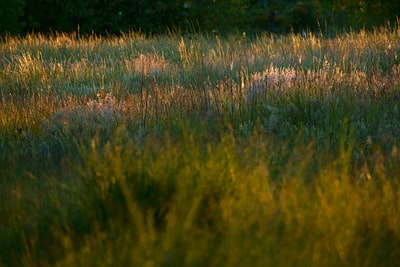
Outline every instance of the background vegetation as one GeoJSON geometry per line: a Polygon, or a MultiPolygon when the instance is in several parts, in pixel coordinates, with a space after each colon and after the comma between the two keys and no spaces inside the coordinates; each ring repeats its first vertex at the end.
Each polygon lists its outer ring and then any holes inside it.
{"type": "Polygon", "coordinates": [[[252,38],[233,33],[224,37],[202,34],[183,37],[173,34],[149,37],[133,32],[116,37],[80,36],[73,34],[30,34],[24,37],[6,37],[0,45],[0,265],[7,266],[399,266],[400,252],[400,111],[400,29],[386,27],[370,31],[351,32],[331,38],[309,32],[306,38],[294,33],[280,36],[265,34],[252,38]]]}
{"type": "Polygon", "coordinates": [[[188,0],[159,1],[153,0],[138,1],[122,0],[72,0],[68,1],[54,0],[0,0],[0,35],[9,34],[24,34],[28,32],[78,32],[82,34],[118,34],[132,30],[147,33],[165,32],[171,30],[180,30],[184,32],[215,32],[222,33],[238,31],[253,32],[268,31],[278,33],[306,30],[322,31],[332,33],[341,32],[350,28],[358,30],[363,27],[367,29],[389,23],[394,24],[399,13],[400,4],[398,0],[375,0],[353,1],[331,0],[305,0],[301,1],[291,0],[284,1],[274,0],[200,0],[196,1],[188,0]]]}

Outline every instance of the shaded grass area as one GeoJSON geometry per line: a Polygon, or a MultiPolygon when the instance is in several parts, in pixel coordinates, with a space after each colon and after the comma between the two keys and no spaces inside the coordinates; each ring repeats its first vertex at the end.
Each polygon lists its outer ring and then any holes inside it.
{"type": "Polygon", "coordinates": [[[306,39],[296,35],[280,36],[262,35],[254,39],[232,36],[225,38],[201,35],[189,38],[174,36],[146,37],[134,34],[109,39],[90,37],[78,39],[64,34],[47,37],[38,35],[5,40],[0,47],[0,238],[0,266],[250,266],[399,266],[400,236],[399,144],[400,114],[399,30],[395,28],[348,34],[331,39],[309,34],[306,39]]]}

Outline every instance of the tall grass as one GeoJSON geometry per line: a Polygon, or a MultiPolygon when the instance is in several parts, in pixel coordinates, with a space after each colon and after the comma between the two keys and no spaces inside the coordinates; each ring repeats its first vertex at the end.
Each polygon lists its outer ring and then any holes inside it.
{"type": "Polygon", "coordinates": [[[352,32],[332,38],[310,34],[305,38],[295,34],[283,36],[263,34],[253,38],[244,36],[178,35],[148,36],[132,33],[117,37],[77,37],[73,34],[31,35],[19,38],[9,36],[0,45],[0,265],[11,266],[375,266],[398,266],[400,257],[400,161],[399,143],[400,131],[400,32],[397,27],[377,29],[372,32],[352,32]]]}

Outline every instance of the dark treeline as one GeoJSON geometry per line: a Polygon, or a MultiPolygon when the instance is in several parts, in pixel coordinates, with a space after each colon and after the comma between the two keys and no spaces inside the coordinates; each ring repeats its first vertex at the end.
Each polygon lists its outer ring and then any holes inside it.
{"type": "Polygon", "coordinates": [[[400,0],[359,0],[355,1],[341,0],[306,0],[300,1],[290,0],[154,0],[18,0],[0,0],[0,34],[23,34],[29,32],[69,32],[78,31],[83,34],[95,33],[100,34],[116,34],[133,30],[147,33],[164,32],[170,30],[215,32],[219,33],[237,31],[261,31],[282,32],[306,30],[339,31],[350,29],[369,28],[388,23],[395,23],[400,10],[400,0]]]}

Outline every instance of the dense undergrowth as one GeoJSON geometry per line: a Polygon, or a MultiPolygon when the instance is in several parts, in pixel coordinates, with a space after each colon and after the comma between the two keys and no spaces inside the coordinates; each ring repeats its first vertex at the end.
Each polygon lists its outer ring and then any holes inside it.
{"type": "Polygon", "coordinates": [[[306,38],[296,35],[277,36],[264,34],[254,38],[230,36],[225,38],[204,35],[147,37],[133,33],[119,37],[90,37],[76,39],[73,35],[58,34],[48,37],[37,35],[5,39],[0,46],[0,265],[9,266],[380,266],[398,266],[400,257],[400,154],[399,150],[400,127],[400,30],[384,28],[371,32],[353,32],[330,38],[309,34],[306,38]]]}

